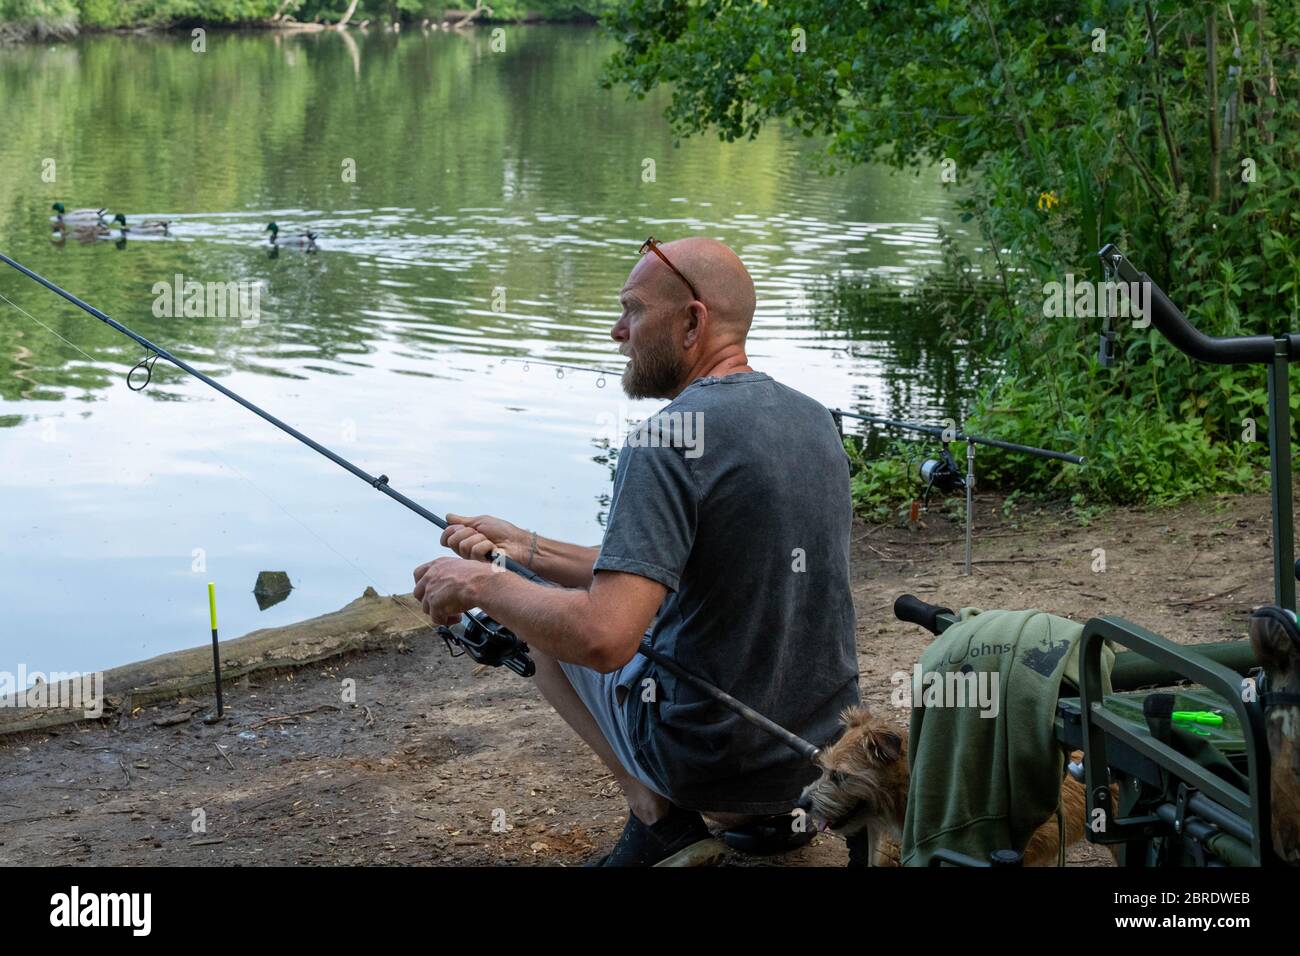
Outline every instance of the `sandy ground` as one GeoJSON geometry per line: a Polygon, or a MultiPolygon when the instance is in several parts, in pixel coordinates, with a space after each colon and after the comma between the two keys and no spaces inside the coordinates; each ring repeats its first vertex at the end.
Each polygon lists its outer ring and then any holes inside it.
{"type": "MultiPolygon", "coordinates": [[[[431,639],[392,651],[363,654],[280,674],[249,678],[228,689],[229,721],[212,727],[199,720],[212,701],[183,700],[136,711],[108,725],[86,724],[0,739],[0,863],[128,865],[385,864],[578,864],[613,844],[627,813],[616,784],[527,682],[502,669],[485,671],[449,657],[441,641],[431,639]],[[342,701],[343,679],[355,680],[356,702],[342,701]]],[[[1116,613],[1184,644],[1243,637],[1250,607],[1271,600],[1269,501],[1261,497],[1214,500],[1167,510],[1103,512],[1088,523],[1060,507],[1019,504],[1007,516],[1000,500],[985,496],[977,505],[976,568],[971,578],[960,576],[961,526],[933,512],[920,529],[858,525],[853,542],[859,657],[864,697],[879,709],[889,708],[890,674],[911,668],[930,635],[891,617],[892,600],[904,591],[953,607],[1037,607],[1081,620],[1116,613]],[[1105,551],[1105,571],[1094,571],[1099,547],[1105,551]]],[[[820,834],[811,846],[776,860],[728,859],[738,865],[842,865],[848,858],[841,840],[820,834]]],[[[1086,844],[1071,851],[1072,864],[1104,865],[1109,857],[1086,844]]]]}

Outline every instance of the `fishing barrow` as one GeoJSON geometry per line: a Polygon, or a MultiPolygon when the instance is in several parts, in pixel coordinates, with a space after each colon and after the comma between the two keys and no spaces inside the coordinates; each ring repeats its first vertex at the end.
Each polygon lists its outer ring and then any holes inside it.
{"type": "MultiPolygon", "coordinates": [[[[1118,616],[1095,617],[1085,623],[1080,641],[1080,682],[1058,698],[1054,738],[1065,751],[1083,750],[1083,766],[1069,768],[1085,786],[1088,840],[1111,847],[1122,867],[1228,867],[1300,864],[1300,629],[1296,626],[1288,365],[1300,355],[1300,334],[1213,338],[1194,328],[1160,288],[1111,244],[1099,252],[1107,278],[1140,285],[1153,325],[1168,341],[1195,360],[1220,364],[1262,364],[1268,368],[1270,470],[1272,485],[1274,603],[1251,613],[1249,639],[1181,646],[1118,616]],[[1102,680],[1102,650],[1107,641],[1116,652],[1107,693],[1102,680]],[[1117,786],[1117,806],[1110,787],[1117,786]]],[[[959,620],[951,610],[904,595],[895,603],[895,616],[940,635],[959,620]]],[[[988,867],[997,861],[939,851],[937,863],[988,867]]],[[[1101,364],[1111,364],[1115,333],[1106,322],[1100,352],[1101,364]]]]}

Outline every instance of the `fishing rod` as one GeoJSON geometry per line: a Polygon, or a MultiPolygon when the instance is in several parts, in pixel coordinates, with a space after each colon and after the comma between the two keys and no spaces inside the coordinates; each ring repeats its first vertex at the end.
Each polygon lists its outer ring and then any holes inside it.
{"type": "MultiPolygon", "coordinates": [[[[127,375],[127,385],[134,391],[142,391],[150,383],[155,363],[161,358],[226,396],[441,529],[447,528],[447,521],[391,487],[387,475],[374,476],[156,344],[13,259],[0,252],[0,260],[144,347],[148,353],[127,375]],[[137,384],[136,373],[141,373],[144,379],[137,384]]],[[[480,663],[507,667],[524,676],[532,676],[535,666],[527,654],[527,645],[480,610],[474,609],[462,616],[461,622],[450,628],[440,625],[438,632],[453,653],[457,644],[480,663]]],[[[532,572],[503,554],[493,553],[490,557],[496,564],[527,578],[540,581],[532,572]]]]}
{"type": "Polygon", "coordinates": [[[963,433],[953,429],[845,411],[835,407],[830,411],[842,438],[844,437],[843,418],[847,417],[886,427],[938,437],[943,444],[939,459],[927,459],[920,465],[920,477],[926,482],[923,499],[927,508],[932,489],[937,487],[945,495],[961,489],[965,492],[965,526],[964,575],[969,577],[972,572],[973,542],[973,492],[975,484],[975,448],[979,445],[1050,460],[1057,460],[1077,465],[1085,465],[1086,459],[1082,456],[963,433]],[[967,469],[964,477],[947,446],[951,442],[965,442],[967,469]]]}
{"type": "MultiPolygon", "coordinates": [[[[1059,460],[1078,465],[1085,464],[1086,460],[1083,456],[959,432],[951,432],[943,427],[846,411],[837,407],[829,409],[843,433],[841,418],[846,417],[894,428],[932,435],[947,441],[969,442],[1041,458],[1059,460]]],[[[509,357],[501,359],[501,363],[522,363],[526,371],[530,365],[553,367],[560,371],[571,370],[602,376],[621,375],[620,371],[594,367],[509,357]]],[[[557,377],[562,378],[562,374],[557,373],[557,377]]],[[[604,387],[598,382],[596,387],[604,387]]]]}
{"type": "MultiPolygon", "coordinates": [[[[1,261],[144,347],[148,354],[128,374],[128,387],[141,392],[149,383],[156,360],[164,359],[242,406],[441,529],[446,529],[449,522],[392,488],[387,475],[374,476],[136,332],[4,254],[0,253],[1,261]],[[139,371],[145,378],[138,386],[131,379],[139,371]]],[[[477,663],[505,667],[524,677],[532,677],[536,670],[526,642],[477,607],[463,613],[459,623],[435,629],[454,657],[468,653],[477,663]]],[[[811,761],[817,757],[819,748],[732,697],[723,690],[682,668],[676,661],[656,650],[647,640],[638,645],[640,653],[811,761]]],[[[558,586],[500,552],[493,551],[487,560],[541,586],[558,586]]]]}
{"type": "Polygon", "coordinates": [[[529,371],[532,364],[556,369],[556,377],[562,379],[566,370],[598,375],[596,383],[596,388],[605,388],[606,378],[610,376],[622,376],[622,371],[561,363],[557,363],[532,359],[523,359],[510,357],[500,359],[501,364],[514,363],[522,364],[525,372],[529,371]]]}
{"type": "MultiPolygon", "coordinates": [[[[971,575],[973,552],[973,503],[975,446],[982,445],[1010,452],[1077,465],[1086,464],[1083,456],[966,433],[943,427],[846,411],[839,408],[829,408],[841,438],[845,437],[843,421],[846,417],[882,426],[929,435],[940,439],[945,444],[939,458],[925,460],[920,468],[921,478],[925,483],[923,501],[927,509],[932,490],[937,489],[946,495],[963,489],[966,496],[965,545],[964,575],[971,575]],[[967,446],[967,470],[964,476],[946,445],[951,442],[964,442],[967,446]]],[[[526,369],[529,363],[557,367],[557,377],[563,377],[563,370],[568,369],[601,375],[596,386],[603,387],[605,376],[618,373],[596,368],[518,359],[502,359],[502,364],[508,361],[523,362],[526,369]]]]}
{"type": "Polygon", "coordinates": [[[857,413],[848,412],[838,408],[831,408],[832,416],[847,417],[878,425],[926,434],[941,438],[945,442],[964,442],[997,448],[1008,451],[1046,459],[1059,460],[1078,465],[1086,464],[1086,459],[1082,456],[953,431],[941,427],[857,413]]]}

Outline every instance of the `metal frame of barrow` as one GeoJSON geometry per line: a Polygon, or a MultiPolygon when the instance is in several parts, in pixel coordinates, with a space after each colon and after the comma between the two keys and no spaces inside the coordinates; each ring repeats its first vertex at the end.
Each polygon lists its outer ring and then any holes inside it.
{"type": "MultiPolygon", "coordinates": [[[[1064,747],[1083,750],[1088,822],[1103,814],[1100,834],[1087,829],[1091,842],[1120,845],[1122,864],[1133,867],[1182,864],[1248,866],[1272,863],[1269,793],[1269,755],[1259,703],[1244,701],[1243,676],[1258,665],[1249,641],[1235,640],[1188,646],[1177,645],[1116,616],[1088,620],[1081,638],[1081,698],[1063,697],[1058,703],[1056,739],[1064,747]],[[1226,700],[1241,727],[1248,788],[1242,791],[1152,735],[1148,730],[1105,710],[1101,676],[1101,648],[1107,639],[1125,649],[1117,651],[1110,677],[1114,694],[1191,682],[1226,700]],[[1119,812],[1111,805],[1109,783],[1119,783],[1119,812]]],[[[940,635],[957,622],[957,616],[948,609],[904,594],[895,601],[894,616],[940,635]]],[[[930,865],[987,866],[1018,865],[1005,851],[984,861],[941,849],[935,853],[930,865]]]]}
{"type": "MultiPolygon", "coordinates": [[[[1122,861],[1126,866],[1199,864],[1204,865],[1259,866],[1274,862],[1269,811],[1269,757],[1261,710],[1256,702],[1244,700],[1242,675],[1235,670],[1116,616],[1088,620],[1081,638],[1078,731],[1083,752],[1089,840],[1097,844],[1124,844],[1122,861]],[[1240,789],[1136,724],[1106,710],[1101,679],[1101,651],[1107,640],[1153,662],[1167,672],[1165,684],[1188,680],[1223,698],[1241,726],[1247,790],[1240,789]],[[1120,783],[1120,808],[1112,807],[1110,783],[1120,783]]],[[[1067,720],[1064,736],[1072,737],[1067,720]]],[[[1238,643],[1249,653],[1249,642],[1238,643]]]]}

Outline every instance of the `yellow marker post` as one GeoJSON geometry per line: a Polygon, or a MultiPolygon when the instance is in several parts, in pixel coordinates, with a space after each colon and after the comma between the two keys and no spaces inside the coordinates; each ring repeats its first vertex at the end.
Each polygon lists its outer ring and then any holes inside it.
{"type": "Polygon", "coordinates": [[[214,723],[224,718],[219,651],[219,644],[214,582],[208,582],[208,590],[215,682],[215,689],[217,706],[216,713],[206,718],[206,723],[214,723]]]}

